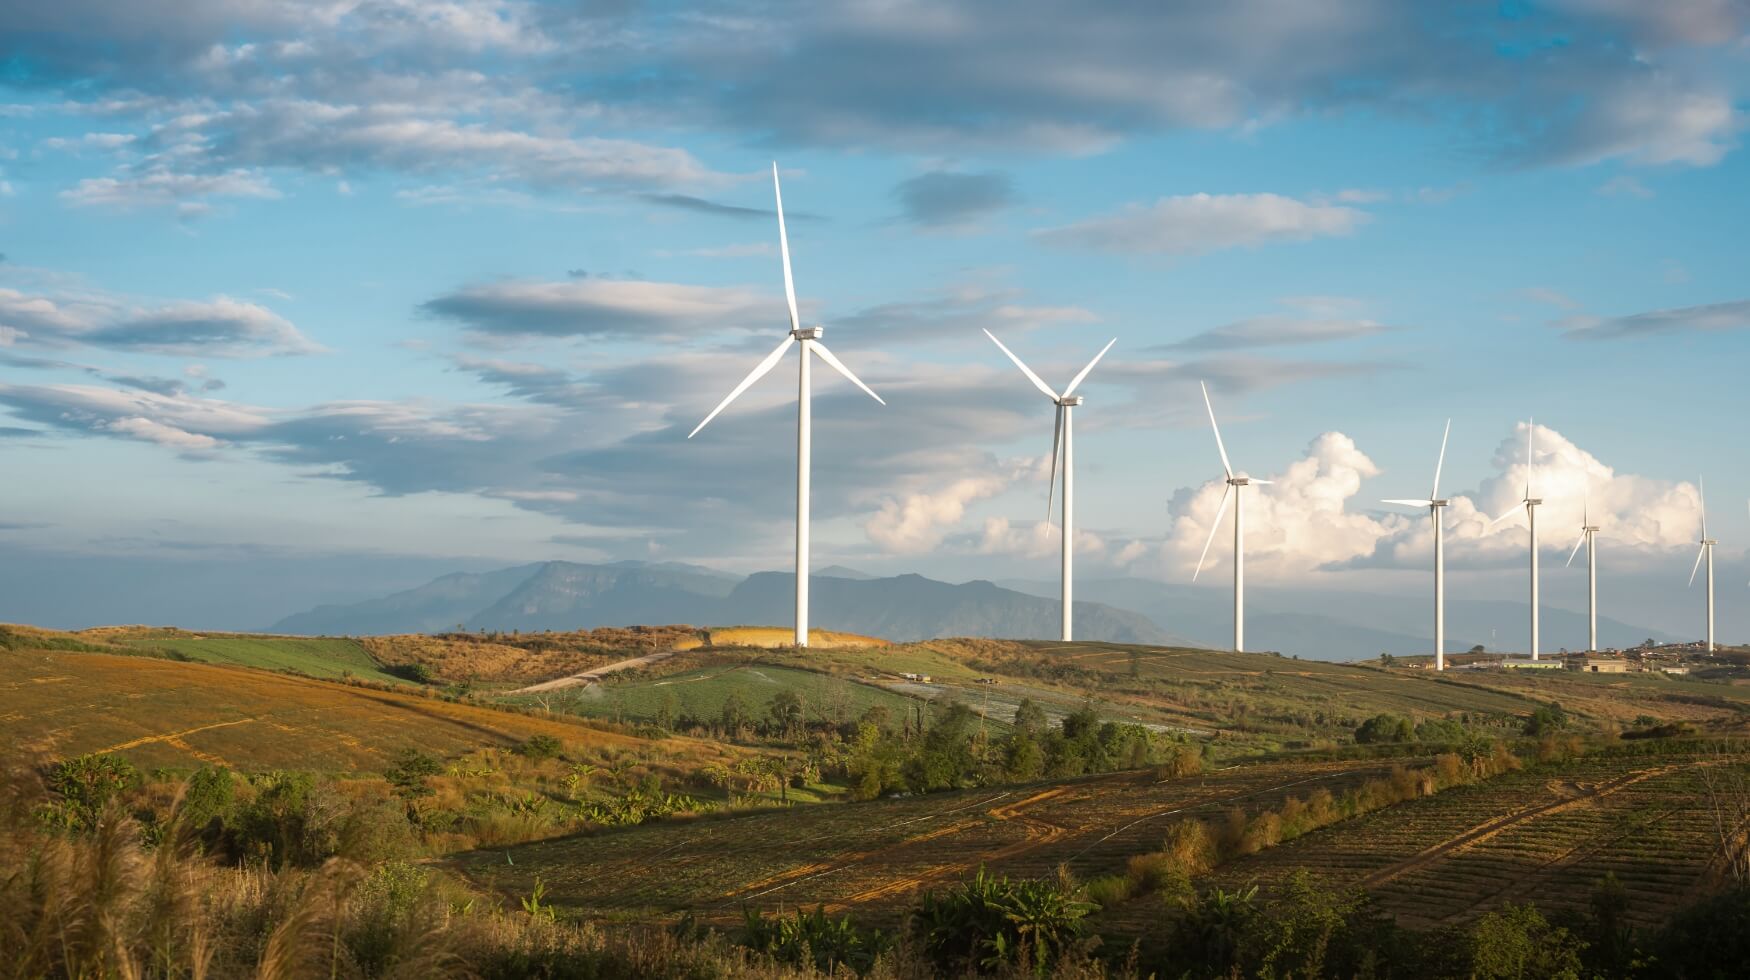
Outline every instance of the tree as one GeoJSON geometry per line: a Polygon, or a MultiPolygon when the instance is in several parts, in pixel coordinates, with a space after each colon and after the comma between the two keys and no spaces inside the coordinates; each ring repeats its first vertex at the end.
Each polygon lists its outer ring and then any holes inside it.
{"type": "Polygon", "coordinates": [[[1048,723],[1048,719],[1043,709],[1028,698],[1024,698],[1017,707],[1013,722],[1015,729],[1036,735],[1044,731],[1048,723]]]}
{"type": "Polygon", "coordinates": [[[1480,980],[1518,980],[1522,978],[1580,978],[1583,965],[1580,955],[1586,945],[1564,928],[1551,925],[1533,905],[1509,905],[1483,916],[1471,930],[1469,949],[1472,966],[1471,976],[1480,980]]]}
{"type": "Polygon", "coordinates": [[[795,691],[782,690],[773,695],[768,706],[768,713],[775,725],[783,734],[788,735],[796,730],[801,724],[803,717],[803,710],[801,700],[795,691]]]}
{"type": "Polygon", "coordinates": [[[1401,743],[1411,741],[1414,734],[1411,722],[1406,718],[1388,713],[1382,713],[1366,720],[1357,728],[1354,737],[1357,744],[1372,744],[1401,743]]]}
{"type": "Polygon", "coordinates": [[[1533,736],[1553,733],[1565,727],[1568,720],[1564,710],[1557,702],[1551,702],[1535,709],[1525,723],[1523,729],[1524,735],[1533,736]]]}
{"type": "Polygon", "coordinates": [[[1475,644],[1468,652],[1472,654],[1484,654],[1486,651],[1486,647],[1482,644],[1475,644]]]}

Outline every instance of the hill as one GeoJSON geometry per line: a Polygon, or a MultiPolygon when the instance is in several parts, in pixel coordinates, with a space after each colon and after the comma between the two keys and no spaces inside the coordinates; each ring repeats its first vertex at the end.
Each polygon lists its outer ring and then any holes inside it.
{"type": "Polygon", "coordinates": [[[649,744],[646,740],[574,724],[562,718],[540,718],[413,693],[349,685],[258,670],[134,656],[44,649],[0,649],[0,738],[20,752],[61,757],[97,752],[121,753],[142,767],[222,764],[248,771],[283,769],[377,772],[401,749],[416,748],[446,757],[485,747],[510,747],[540,733],[582,745],[626,748],[649,744]]]}
{"type": "MultiPolygon", "coordinates": [[[[415,589],[346,606],[325,606],[281,619],[270,632],[306,635],[355,635],[432,632],[454,629],[509,631],[572,630],[651,623],[785,623],[793,616],[793,576],[787,573],[759,573],[742,579],[687,564],[624,562],[601,565],[549,562],[484,573],[448,575],[415,589]]],[[[875,578],[842,568],[813,575],[811,618],[814,627],[908,641],[958,635],[1039,638],[1056,634],[1060,608],[1054,600],[1026,595],[984,581],[956,585],[915,575],[875,578]]],[[[1091,602],[1076,604],[1078,632],[1092,639],[1145,643],[1172,643],[1174,638],[1142,615],[1091,602]]]]}

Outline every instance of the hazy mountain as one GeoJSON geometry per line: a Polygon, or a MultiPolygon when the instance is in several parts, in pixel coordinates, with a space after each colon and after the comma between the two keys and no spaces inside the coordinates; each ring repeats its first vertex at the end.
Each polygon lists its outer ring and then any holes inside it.
{"type": "MultiPolygon", "coordinates": [[[[558,630],[641,624],[691,623],[700,625],[783,624],[793,621],[793,575],[767,571],[743,579],[697,566],[632,562],[598,565],[548,561],[489,573],[448,575],[415,589],[346,606],[329,605],[285,618],[270,628],[275,632],[328,635],[436,631],[462,624],[471,629],[558,630]]],[[[915,575],[875,578],[847,569],[830,569],[811,577],[811,625],[906,641],[954,635],[1049,639],[1058,633],[1058,603],[980,581],[956,585],[915,575]]],[[[1092,602],[1076,603],[1077,636],[1119,642],[1170,643],[1176,640],[1143,615],[1092,602]]]]}
{"type": "MultiPolygon", "coordinates": [[[[1321,592],[1248,586],[1246,644],[1249,649],[1273,650],[1315,659],[1358,659],[1383,653],[1424,654],[1432,651],[1432,597],[1409,597],[1360,592],[1321,592]]],[[[1077,582],[1078,592],[1098,596],[1109,605],[1145,615],[1161,627],[1207,647],[1232,645],[1232,588],[1204,588],[1127,578],[1077,582]]],[[[1491,649],[1521,651],[1526,645],[1528,611],[1525,604],[1502,600],[1447,599],[1447,652],[1461,652],[1481,643],[1491,649]]],[[[1584,614],[1545,605],[1540,629],[1544,652],[1583,647],[1587,628],[1584,614]]],[[[1602,646],[1626,647],[1650,638],[1663,641],[1675,638],[1661,631],[1600,616],[1598,637],[1602,646]]],[[[1041,597],[1056,596],[1058,583],[1007,579],[1002,586],[1041,597]]]]}
{"type": "MultiPolygon", "coordinates": [[[[982,636],[1000,638],[1054,638],[1059,634],[1060,603],[1005,589],[986,581],[951,584],[911,574],[885,578],[853,579],[811,576],[810,603],[811,625],[904,641],[946,636],[982,636]]],[[[746,623],[785,623],[794,616],[794,574],[769,572],[752,575],[729,596],[728,607],[746,623]]],[[[1089,602],[1075,603],[1076,635],[1084,639],[1161,644],[1171,643],[1173,638],[1143,615],[1089,602]]]]}

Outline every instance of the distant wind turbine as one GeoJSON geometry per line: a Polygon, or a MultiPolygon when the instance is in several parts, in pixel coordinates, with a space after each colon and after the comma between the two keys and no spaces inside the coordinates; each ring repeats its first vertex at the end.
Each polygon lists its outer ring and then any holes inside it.
{"type": "Polygon", "coordinates": [[[1413,507],[1427,507],[1433,528],[1434,586],[1434,638],[1436,671],[1444,669],[1443,525],[1441,511],[1449,502],[1439,497],[1438,488],[1451,423],[1449,418],[1446,424],[1430,497],[1424,500],[1408,499],[1388,499],[1381,502],[1413,507]]]}
{"type": "Polygon", "coordinates": [[[1540,611],[1539,588],[1539,561],[1538,542],[1535,517],[1537,507],[1543,503],[1542,499],[1533,497],[1531,476],[1534,457],[1535,420],[1528,420],[1527,433],[1528,440],[1526,480],[1523,499],[1491,522],[1491,526],[1507,519],[1523,508],[1528,518],[1530,567],[1530,658],[1534,661],[1539,660],[1539,619],[1540,611]]]}
{"type": "Polygon", "coordinates": [[[777,165],[773,163],[773,175],[785,287],[789,316],[789,331],[777,348],[768,355],[721,401],[687,437],[692,438],[741,394],[774,368],[793,344],[800,341],[798,400],[797,500],[795,570],[795,644],[800,647],[808,644],[809,533],[811,449],[811,354],[819,358],[881,404],[886,404],[819,341],[825,329],[819,326],[803,328],[800,323],[791,267],[777,165]]]}
{"type": "Polygon", "coordinates": [[[985,333],[1040,391],[1056,405],[1052,465],[1046,515],[1048,526],[1060,456],[1065,490],[1062,500],[1061,617],[1061,641],[1072,641],[1073,547],[1073,455],[1071,409],[1082,404],[1083,398],[1072,393],[1116,342],[1115,337],[1076,375],[1061,395],[1053,390],[986,328],[985,333]]]}
{"type": "Polygon", "coordinates": [[[1271,481],[1235,475],[1221,438],[1205,383],[1200,383],[1225,474],[1226,487],[1192,581],[1197,579],[1231,497],[1234,501],[1234,650],[1242,653],[1244,648],[1244,567],[1243,554],[1244,518],[1243,489],[1250,485],[1270,485],[1271,481]]]}
{"type": "Polygon", "coordinates": [[[1588,557],[1589,636],[1587,649],[1594,652],[1598,650],[1597,635],[1597,571],[1595,537],[1600,528],[1592,524],[1589,517],[1589,495],[1583,505],[1583,519],[1580,536],[1571,552],[1565,567],[1570,567],[1582,544],[1586,546],[1588,557]]]}
{"type": "Polygon", "coordinates": [[[1698,489],[1700,501],[1702,531],[1698,556],[1689,581],[1689,586],[1693,587],[1697,573],[1704,557],[1706,561],[1707,573],[1706,582],[1706,650],[1713,653],[1715,646],[1714,566],[1713,551],[1717,542],[1709,537],[1707,531],[1705,500],[1705,484],[1698,482],[1698,489]]]}

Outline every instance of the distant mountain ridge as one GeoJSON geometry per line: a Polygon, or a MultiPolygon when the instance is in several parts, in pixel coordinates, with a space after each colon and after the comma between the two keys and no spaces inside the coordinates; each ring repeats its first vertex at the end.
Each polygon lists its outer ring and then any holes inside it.
{"type": "MultiPolygon", "coordinates": [[[[566,630],[644,624],[690,623],[699,625],[786,624],[793,618],[793,574],[767,571],[743,578],[697,566],[674,563],[619,562],[600,565],[553,561],[486,572],[446,575],[417,588],[349,605],[326,605],[282,619],[271,627],[272,632],[311,635],[351,635],[439,631],[457,628],[497,630],[566,630]]],[[[946,636],[984,636],[1000,638],[1054,638],[1058,633],[1059,604],[1053,599],[1033,596],[983,581],[953,584],[912,574],[880,578],[833,565],[811,576],[811,626],[909,641],[946,636]]],[[[1167,644],[1183,642],[1140,613],[1091,602],[1075,603],[1077,638],[1130,643],[1167,644]]]]}

